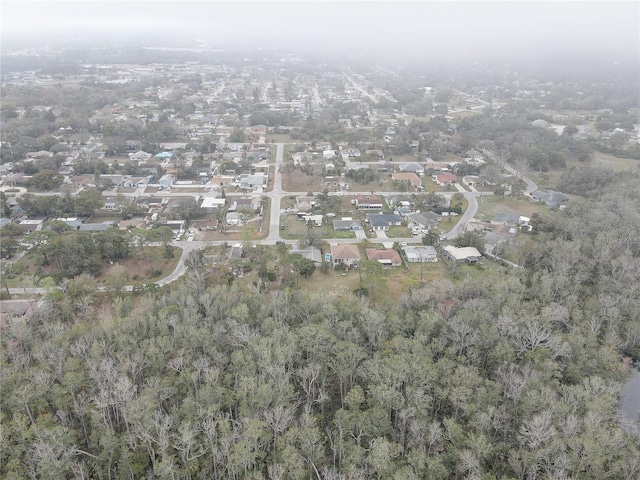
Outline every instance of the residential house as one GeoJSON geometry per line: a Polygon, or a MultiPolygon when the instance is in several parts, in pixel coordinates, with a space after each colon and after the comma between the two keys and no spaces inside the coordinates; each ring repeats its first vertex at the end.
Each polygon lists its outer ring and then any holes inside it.
{"type": "Polygon", "coordinates": [[[405,210],[405,212],[412,211],[410,210],[414,205],[414,197],[411,195],[397,195],[393,196],[387,197],[387,201],[390,207],[396,210],[400,211],[401,208],[405,210]]]}
{"type": "Polygon", "coordinates": [[[439,214],[435,212],[431,211],[420,212],[426,218],[430,220],[435,220],[436,222],[440,222],[442,218],[443,217],[439,214]]]}
{"type": "Polygon", "coordinates": [[[155,175],[158,171],[159,164],[150,162],[152,163],[146,162],[148,163],[142,163],[138,164],[138,171],[141,173],[151,175],[155,175]]]}
{"type": "Polygon", "coordinates": [[[354,220],[350,218],[343,218],[340,220],[333,220],[333,227],[335,231],[359,231],[363,229],[361,222],[354,220]]]}
{"type": "Polygon", "coordinates": [[[265,135],[267,131],[267,127],[264,125],[253,125],[255,126],[251,126],[248,128],[250,136],[251,135],[265,135]]]}
{"type": "Polygon", "coordinates": [[[246,159],[252,162],[266,162],[269,158],[269,157],[268,153],[261,151],[250,151],[246,153],[246,159]]]}
{"type": "Polygon", "coordinates": [[[383,160],[384,158],[384,152],[381,150],[366,150],[365,153],[366,156],[374,158],[378,160],[383,160]]]}
{"type": "Polygon", "coordinates": [[[336,157],[336,153],[335,150],[324,150],[323,153],[323,159],[327,160],[336,157]]]}
{"type": "Polygon", "coordinates": [[[398,173],[392,173],[392,179],[398,182],[404,182],[409,185],[410,188],[418,191],[422,190],[422,181],[418,175],[414,173],[410,172],[402,172],[398,173]]]}
{"type": "Polygon", "coordinates": [[[425,233],[432,229],[437,227],[437,220],[428,217],[425,213],[433,213],[431,212],[427,212],[423,213],[411,213],[404,216],[407,218],[408,226],[413,229],[419,229],[423,233],[425,233]]]}
{"type": "Polygon", "coordinates": [[[131,152],[128,157],[132,160],[140,162],[145,162],[149,160],[152,156],[152,154],[140,150],[132,154],[131,152]]]}
{"type": "Polygon", "coordinates": [[[26,235],[32,232],[37,230],[41,230],[45,219],[35,218],[30,219],[26,219],[21,221],[15,226],[26,235]]]}
{"type": "Polygon", "coordinates": [[[496,213],[492,219],[491,218],[491,223],[497,225],[504,225],[515,226],[519,224],[520,216],[516,214],[506,213],[496,213]]]}
{"type": "Polygon", "coordinates": [[[358,210],[381,210],[383,207],[383,201],[382,196],[378,195],[367,195],[359,194],[355,196],[355,204],[358,210]]]}
{"type": "Polygon", "coordinates": [[[185,150],[187,146],[187,143],[179,142],[174,142],[170,143],[162,143],[161,146],[165,152],[174,152],[177,150],[185,150]]]}
{"type": "Polygon", "coordinates": [[[449,259],[458,263],[467,263],[474,264],[483,257],[478,250],[474,247],[463,247],[459,248],[454,246],[448,245],[443,248],[444,253],[449,259]]]}
{"type": "Polygon", "coordinates": [[[129,151],[136,152],[134,151],[139,151],[141,147],[141,142],[136,140],[126,140],[125,143],[126,149],[129,151]]]}
{"type": "Polygon", "coordinates": [[[239,213],[234,211],[232,212],[227,213],[226,218],[226,224],[230,226],[238,226],[242,225],[242,215],[239,213]]]}
{"type": "MultiPolygon", "coordinates": [[[[339,187],[342,189],[350,190],[350,183],[346,181],[344,177],[336,175],[332,176],[326,176],[324,182],[325,185],[330,186],[339,187]]],[[[327,164],[330,165],[332,164],[327,164]]]]}
{"type": "Polygon", "coordinates": [[[134,188],[134,189],[138,188],[142,189],[147,187],[151,183],[153,179],[153,175],[142,176],[132,177],[128,178],[123,181],[123,186],[126,188],[134,188]]]}
{"type": "Polygon", "coordinates": [[[302,212],[310,212],[317,203],[316,196],[306,196],[302,195],[297,197],[296,198],[296,203],[297,211],[302,212]]]}
{"type": "Polygon", "coordinates": [[[315,247],[311,246],[304,249],[299,249],[298,245],[294,245],[292,249],[289,253],[292,254],[297,254],[301,255],[305,258],[313,261],[315,266],[320,266],[322,263],[322,254],[321,250],[315,247]]]}
{"type": "Polygon", "coordinates": [[[79,231],[83,232],[92,233],[96,233],[103,232],[110,228],[114,228],[113,225],[114,221],[106,221],[101,223],[93,223],[83,224],[79,226],[79,231]]]}
{"type": "Polygon", "coordinates": [[[426,167],[426,171],[431,175],[442,173],[451,172],[452,163],[440,162],[427,162],[426,167]]]}
{"type": "Polygon", "coordinates": [[[158,183],[161,187],[165,188],[170,187],[174,184],[175,180],[175,176],[172,174],[165,174],[159,179],[158,183]]]}
{"type": "Polygon", "coordinates": [[[66,224],[74,230],[79,230],[82,224],[83,224],[83,220],[79,218],[75,217],[70,217],[66,218],[62,217],[61,218],[57,218],[54,220],[62,222],[66,224]]]}
{"type": "Polygon", "coordinates": [[[245,189],[251,190],[255,192],[260,192],[267,184],[268,176],[261,172],[252,175],[248,174],[241,174],[238,183],[240,188],[245,189]]]}
{"type": "Polygon", "coordinates": [[[122,185],[126,176],[121,175],[111,174],[103,174],[99,176],[99,183],[106,185],[110,185],[113,187],[117,187],[122,185]]]}
{"type": "MultiPolygon", "coordinates": [[[[261,205],[261,201],[259,197],[234,197],[232,204],[235,210],[242,211],[255,211],[259,210],[261,205]]],[[[232,211],[231,209],[228,211],[232,211]]]]}
{"type": "Polygon", "coordinates": [[[235,152],[239,152],[244,150],[245,143],[230,143],[226,145],[226,148],[230,151],[235,152]]]}
{"type": "Polygon", "coordinates": [[[164,199],[160,197],[156,197],[140,196],[136,198],[136,204],[142,207],[146,207],[148,210],[157,209],[162,207],[164,199]]]}
{"type": "Polygon", "coordinates": [[[398,215],[393,213],[387,212],[382,212],[378,213],[373,213],[367,214],[367,217],[366,221],[370,226],[372,230],[383,231],[388,231],[391,226],[399,226],[402,222],[402,218],[398,215]]]}
{"type": "Polygon", "coordinates": [[[351,268],[358,265],[360,261],[360,254],[357,245],[353,244],[347,244],[343,243],[341,244],[331,245],[331,256],[334,267],[342,265],[345,268],[351,268]]]}
{"type": "Polygon", "coordinates": [[[550,190],[547,192],[540,190],[536,190],[531,193],[531,197],[538,202],[543,202],[546,206],[556,207],[561,205],[565,203],[570,199],[567,195],[563,193],[550,190]]]}
{"type": "Polygon", "coordinates": [[[303,163],[307,163],[313,160],[313,156],[310,152],[306,151],[304,152],[299,152],[293,153],[292,158],[293,158],[294,166],[297,166],[303,163]]]}
{"type": "Polygon", "coordinates": [[[173,232],[173,238],[178,239],[185,233],[186,227],[186,220],[168,220],[161,225],[168,226],[173,232]]]}
{"type": "Polygon", "coordinates": [[[482,177],[474,175],[465,175],[464,177],[463,175],[462,183],[467,186],[476,186],[484,184],[484,181],[482,177]]]}
{"type": "Polygon", "coordinates": [[[318,227],[322,226],[324,216],[322,214],[319,214],[315,215],[306,215],[303,217],[305,221],[307,224],[311,224],[318,227]]]}
{"type": "Polygon", "coordinates": [[[201,208],[208,211],[215,210],[219,208],[223,208],[226,202],[226,198],[210,197],[204,197],[203,201],[200,207],[201,208]]]}
{"type": "Polygon", "coordinates": [[[39,150],[41,151],[33,152],[27,152],[27,158],[34,159],[44,159],[53,157],[53,153],[45,150],[39,150]]]}
{"type": "Polygon", "coordinates": [[[419,176],[423,176],[425,172],[425,170],[420,164],[413,162],[405,164],[404,164],[400,166],[400,171],[403,172],[409,173],[413,173],[419,176]]]}
{"type": "Polygon", "coordinates": [[[402,248],[403,250],[408,262],[413,263],[437,262],[437,253],[436,249],[432,246],[407,246],[402,248]]]}
{"type": "Polygon", "coordinates": [[[402,260],[399,254],[396,250],[390,249],[383,250],[371,249],[366,249],[367,258],[371,261],[377,261],[384,266],[391,267],[402,266],[402,260]]]}
{"type": "Polygon", "coordinates": [[[237,260],[241,259],[243,255],[243,248],[242,244],[238,243],[228,247],[227,259],[230,261],[237,260]]]}
{"type": "Polygon", "coordinates": [[[106,197],[104,201],[105,201],[103,209],[108,210],[113,210],[111,211],[119,210],[121,206],[119,201],[117,197],[106,197]]]}
{"type": "Polygon", "coordinates": [[[96,186],[96,180],[95,175],[89,174],[85,174],[81,175],[76,175],[70,178],[70,180],[74,185],[80,189],[85,188],[92,188],[96,186]]]}
{"type": "Polygon", "coordinates": [[[438,174],[432,175],[433,180],[440,186],[443,186],[455,183],[457,181],[457,177],[455,174],[447,173],[440,173],[442,174],[438,174]]]}
{"type": "Polygon", "coordinates": [[[231,186],[235,179],[235,177],[231,176],[219,175],[215,175],[217,176],[212,176],[208,184],[217,190],[219,187],[231,186]]]}
{"type": "Polygon", "coordinates": [[[348,159],[353,158],[360,157],[361,153],[359,149],[355,148],[348,148],[340,151],[341,156],[343,160],[347,161],[348,159]]]}

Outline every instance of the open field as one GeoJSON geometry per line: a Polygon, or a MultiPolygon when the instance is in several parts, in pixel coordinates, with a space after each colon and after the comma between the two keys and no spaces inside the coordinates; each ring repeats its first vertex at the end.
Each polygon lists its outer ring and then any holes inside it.
{"type": "Polygon", "coordinates": [[[587,166],[606,166],[611,168],[615,171],[621,171],[640,166],[640,161],[628,158],[620,158],[603,152],[595,151],[594,158],[590,163],[584,163],[579,161],[575,158],[568,158],[564,169],[551,170],[547,172],[538,172],[527,170],[524,174],[535,181],[539,188],[543,190],[551,189],[558,190],[558,186],[562,175],[574,167],[580,168],[587,166]]]}
{"type": "Polygon", "coordinates": [[[483,196],[478,198],[479,207],[475,217],[480,220],[489,221],[498,213],[507,213],[521,215],[530,217],[535,213],[546,213],[550,208],[541,203],[535,203],[524,197],[517,200],[511,197],[487,196],[483,196]]]}
{"type": "Polygon", "coordinates": [[[635,167],[640,167],[640,160],[633,159],[629,158],[621,158],[608,154],[602,152],[596,151],[594,155],[593,165],[605,165],[611,167],[615,171],[620,171],[629,169],[635,167]]]}

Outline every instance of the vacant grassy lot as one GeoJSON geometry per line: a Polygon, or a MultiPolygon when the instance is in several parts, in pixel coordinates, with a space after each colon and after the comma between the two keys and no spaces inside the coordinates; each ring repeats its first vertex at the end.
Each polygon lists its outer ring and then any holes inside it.
{"type": "Polygon", "coordinates": [[[480,220],[489,221],[498,213],[505,213],[521,215],[530,217],[535,213],[546,213],[550,208],[541,203],[535,203],[526,198],[517,199],[509,197],[493,196],[485,196],[478,199],[479,207],[478,211],[474,217],[480,220]]]}
{"type": "Polygon", "coordinates": [[[329,223],[324,224],[320,227],[316,226],[308,226],[305,221],[300,219],[295,215],[288,214],[290,215],[281,215],[280,225],[284,225],[285,229],[280,231],[280,235],[284,238],[289,239],[303,239],[309,235],[309,230],[310,228],[315,238],[355,238],[355,232],[340,231],[336,232],[333,228],[333,225],[329,218],[329,223]]]}
{"type": "Polygon", "coordinates": [[[611,167],[615,171],[620,171],[629,169],[635,167],[640,166],[640,161],[638,160],[627,158],[620,158],[601,152],[596,151],[595,154],[593,164],[596,165],[603,165],[611,167]]]}

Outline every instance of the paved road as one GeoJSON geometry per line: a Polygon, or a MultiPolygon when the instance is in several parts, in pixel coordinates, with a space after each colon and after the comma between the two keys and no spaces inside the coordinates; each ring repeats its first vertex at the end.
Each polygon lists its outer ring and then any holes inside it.
{"type": "Polygon", "coordinates": [[[266,240],[276,242],[274,241],[280,240],[279,228],[281,205],[282,197],[286,194],[282,188],[282,176],[280,172],[280,168],[284,162],[284,144],[278,142],[277,146],[276,159],[274,170],[274,177],[272,190],[266,194],[271,199],[270,216],[270,223],[269,234],[266,240]]]}

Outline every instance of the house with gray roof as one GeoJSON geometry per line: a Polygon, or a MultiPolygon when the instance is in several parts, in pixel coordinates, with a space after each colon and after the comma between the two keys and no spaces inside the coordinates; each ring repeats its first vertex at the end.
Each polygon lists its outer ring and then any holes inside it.
{"type": "Polygon", "coordinates": [[[548,206],[555,207],[565,203],[570,199],[567,195],[563,193],[550,190],[547,192],[540,190],[536,190],[531,193],[531,197],[536,201],[541,202],[548,206]]]}
{"type": "Polygon", "coordinates": [[[389,226],[399,226],[402,222],[402,218],[398,215],[393,213],[387,212],[381,212],[379,213],[373,213],[367,214],[367,221],[373,230],[380,230],[385,231],[389,230],[389,226]]]}
{"type": "Polygon", "coordinates": [[[413,263],[437,262],[437,253],[436,249],[432,246],[407,246],[403,247],[403,251],[408,262],[413,263]]]}
{"type": "Polygon", "coordinates": [[[427,217],[425,213],[411,213],[404,216],[407,218],[409,228],[413,228],[416,227],[426,231],[433,228],[437,228],[437,220],[433,219],[427,217]]]}
{"type": "Polygon", "coordinates": [[[409,162],[411,163],[404,164],[400,166],[400,170],[401,172],[410,173],[414,173],[419,176],[423,176],[425,172],[425,169],[420,164],[413,162],[409,162]]]}
{"type": "Polygon", "coordinates": [[[294,245],[292,249],[289,253],[292,254],[297,254],[301,255],[305,258],[314,262],[315,266],[320,266],[322,263],[322,251],[316,247],[310,246],[304,249],[299,249],[298,245],[294,245]]]}
{"type": "Polygon", "coordinates": [[[350,219],[346,220],[345,218],[341,220],[333,220],[333,227],[335,231],[352,231],[363,230],[361,222],[350,219]]]}

